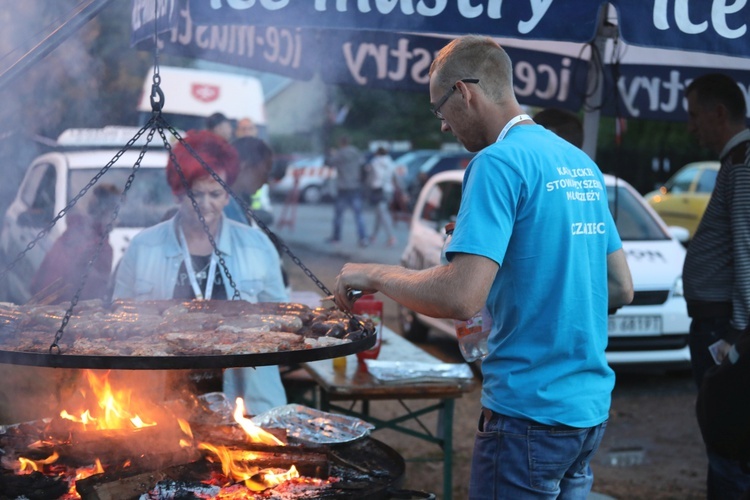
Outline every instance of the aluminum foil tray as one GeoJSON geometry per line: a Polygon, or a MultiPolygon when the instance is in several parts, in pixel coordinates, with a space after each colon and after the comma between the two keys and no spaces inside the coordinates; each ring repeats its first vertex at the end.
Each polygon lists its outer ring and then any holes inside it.
{"type": "Polygon", "coordinates": [[[458,381],[469,381],[473,379],[473,373],[469,365],[464,363],[431,363],[366,360],[367,371],[380,382],[389,384],[410,383],[452,383],[458,381]]]}
{"type": "Polygon", "coordinates": [[[255,425],[267,427],[281,427],[286,428],[288,437],[304,444],[312,446],[345,443],[357,440],[369,435],[374,425],[360,419],[342,415],[324,412],[301,405],[291,404],[274,408],[251,419],[255,425]]]}

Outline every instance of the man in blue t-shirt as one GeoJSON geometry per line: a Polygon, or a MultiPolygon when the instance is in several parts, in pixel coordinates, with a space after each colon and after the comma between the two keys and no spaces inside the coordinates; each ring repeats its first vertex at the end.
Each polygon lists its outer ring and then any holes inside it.
{"type": "Polygon", "coordinates": [[[410,309],[436,317],[469,319],[486,305],[493,319],[493,328],[488,341],[489,353],[483,361],[482,407],[474,450],[470,483],[470,498],[586,498],[594,480],[589,464],[604,434],[615,376],[605,360],[608,310],[631,302],[634,290],[622,246],[608,207],[603,177],[597,166],[580,150],[532,121],[519,106],[513,92],[511,62],[504,50],[490,37],[468,36],[451,41],[437,56],[430,70],[430,94],[434,113],[441,121],[441,131],[452,133],[469,151],[478,152],[466,170],[461,204],[451,242],[445,251],[449,264],[419,271],[394,266],[347,264],[340,273],[335,288],[335,300],[343,309],[351,309],[347,290],[380,291],[410,309]]]}

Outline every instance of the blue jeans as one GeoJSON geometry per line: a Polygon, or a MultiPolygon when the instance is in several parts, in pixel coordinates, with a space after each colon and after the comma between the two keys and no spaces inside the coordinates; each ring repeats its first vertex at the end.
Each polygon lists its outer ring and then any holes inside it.
{"type": "Polygon", "coordinates": [[[606,428],[606,422],[590,428],[575,428],[564,426],[547,426],[532,421],[505,416],[483,409],[475,441],[471,470],[469,496],[471,500],[518,499],[586,499],[593,484],[593,473],[590,467],[590,462],[598,448],[606,428]]]}
{"type": "Polygon", "coordinates": [[[361,242],[366,239],[366,235],[365,226],[362,213],[363,211],[363,196],[361,190],[339,190],[335,199],[333,229],[332,239],[338,241],[341,239],[341,233],[342,219],[344,211],[347,207],[351,207],[353,211],[357,228],[359,240],[361,242]]]}
{"type": "Polygon", "coordinates": [[[707,452],[709,463],[707,485],[707,500],[743,499],[750,498],[750,463],[744,467],[740,462],[722,457],[710,451],[707,452]]]}

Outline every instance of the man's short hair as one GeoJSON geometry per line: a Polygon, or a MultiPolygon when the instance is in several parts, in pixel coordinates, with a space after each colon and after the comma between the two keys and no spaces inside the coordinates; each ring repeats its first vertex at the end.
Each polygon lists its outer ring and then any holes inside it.
{"type": "Polygon", "coordinates": [[[232,143],[238,154],[242,168],[256,168],[263,165],[267,166],[273,163],[273,152],[270,146],[264,140],[250,136],[246,136],[234,140],[232,143]]]}
{"type": "Polygon", "coordinates": [[[206,129],[210,130],[214,129],[218,125],[229,120],[225,115],[219,112],[216,112],[206,118],[206,129]]]}
{"type": "Polygon", "coordinates": [[[582,148],[583,144],[583,129],[581,121],[577,115],[569,111],[559,108],[547,108],[535,114],[533,120],[538,124],[550,130],[577,147],[582,148]]]}
{"type": "Polygon", "coordinates": [[[484,92],[492,101],[497,102],[513,95],[512,82],[512,64],[510,58],[502,47],[491,37],[472,35],[466,35],[451,41],[441,50],[432,62],[429,72],[431,78],[438,71],[438,85],[447,90],[459,80],[467,78],[479,78],[478,84],[484,92]]]}
{"type": "Polygon", "coordinates": [[[693,80],[688,86],[685,93],[686,96],[695,91],[697,100],[701,104],[718,104],[722,105],[727,109],[730,120],[734,123],[744,123],[746,119],[747,107],[745,97],[735,80],[727,75],[720,73],[712,73],[702,75],[693,80]]]}

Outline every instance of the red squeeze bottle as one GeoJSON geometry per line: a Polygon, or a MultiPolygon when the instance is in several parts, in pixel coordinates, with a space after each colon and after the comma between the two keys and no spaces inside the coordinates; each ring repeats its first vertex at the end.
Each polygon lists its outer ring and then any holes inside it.
{"type": "Polygon", "coordinates": [[[360,299],[355,302],[351,311],[356,315],[371,319],[375,327],[376,339],[375,345],[370,349],[356,353],[356,355],[360,363],[364,363],[364,359],[377,359],[380,351],[382,335],[383,302],[379,300],[375,300],[374,295],[363,295],[360,299]]]}

